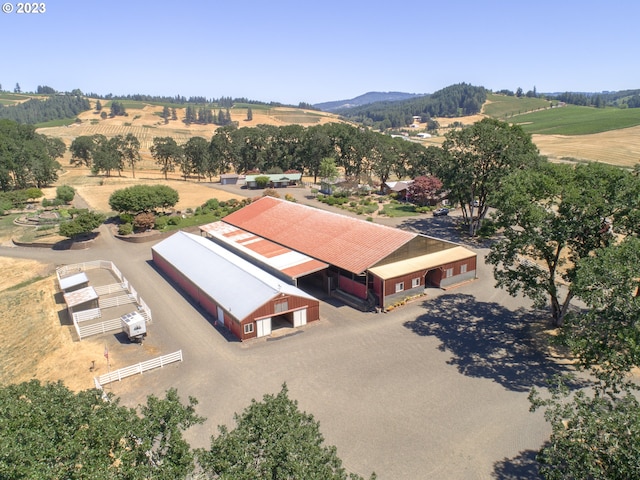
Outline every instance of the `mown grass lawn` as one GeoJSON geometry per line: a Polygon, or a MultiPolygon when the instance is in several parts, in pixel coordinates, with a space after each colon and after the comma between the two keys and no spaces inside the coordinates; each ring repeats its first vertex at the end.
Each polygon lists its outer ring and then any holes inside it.
{"type": "Polygon", "coordinates": [[[415,211],[415,206],[411,204],[405,203],[389,203],[384,205],[382,210],[382,214],[391,217],[396,217],[417,216],[421,214],[415,211]]]}

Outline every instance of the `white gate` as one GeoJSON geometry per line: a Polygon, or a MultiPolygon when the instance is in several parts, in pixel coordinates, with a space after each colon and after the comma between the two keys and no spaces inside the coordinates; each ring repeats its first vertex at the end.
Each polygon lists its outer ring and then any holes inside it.
{"type": "Polygon", "coordinates": [[[267,336],[271,334],[272,329],[272,325],[271,318],[268,318],[259,320],[256,321],[257,329],[257,337],[267,336]]]}
{"type": "Polygon", "coordinates": [[[294,328],[306,325],[307,321],[307,312],[306,307],[305,309],[299,310],[293,312],[293,324],[294,328]]]}

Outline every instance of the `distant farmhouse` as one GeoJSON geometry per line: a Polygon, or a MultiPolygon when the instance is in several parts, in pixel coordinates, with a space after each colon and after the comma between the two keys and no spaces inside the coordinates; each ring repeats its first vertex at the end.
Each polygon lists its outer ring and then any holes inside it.
{"type": "Polygon", "coordinates": [[[187,293],[241,340],[269,335],[275,322],[283,319],[293,328],[319,319],[319,302],[309,292],[314,290],[337,297],[353,307],[364,310],[383,309],[401,299],[424,292],[425,287],[450,287],[475,278],[477,257],[471,250],[451,242],[373,223],[271,197],[263,197],[213,224],[201,226],[201,237],[183,233],[175,234],[152,248],[154,262],[187,293]]]}

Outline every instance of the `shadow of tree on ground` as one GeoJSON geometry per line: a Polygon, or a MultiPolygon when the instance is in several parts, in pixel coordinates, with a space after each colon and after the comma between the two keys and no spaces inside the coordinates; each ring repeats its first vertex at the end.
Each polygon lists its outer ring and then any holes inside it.
{"type": "Polygon", "coordinates": [[[498,480],[537,480],[542,479],[539,473],[540,464],[536,460],[537,451],[531,450],[525,450],[515,457],[510,459],[506,458],[494,464],[494,471],[492,477],[498,480]]]}
{"type": "Polygon", "coordinates": [[[492,379],[507,389],[520,392],[528,391],[532,387],[548,387],[548,381],[555,375],[568,374],[572,369],[568,366],[558,364],[541,349],[531,327],[540,321],[536,312],[523,309],[511,311],[495,302],[479,302],[473,296],[464,294],[444,294],[436,300],[423,303],[427,313],[411,321],[405,323],[405,327],[422,336],[436,336],[441,342],[439,350],[451,352],[452,357],[447,363],[456,366],[461,374],[472,377],[492,379]]]}

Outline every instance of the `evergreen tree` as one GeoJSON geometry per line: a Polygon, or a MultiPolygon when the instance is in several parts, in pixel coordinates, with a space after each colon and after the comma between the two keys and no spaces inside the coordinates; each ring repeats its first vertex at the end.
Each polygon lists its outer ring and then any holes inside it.
{"type": "Polygon", "coordinates": [[[102,105],[100,101],[101,100],[97,100],[95,109],[96,109],[97,112],[100,112],[102,109],[102,105]]]}
{"type": "Polygon", "coordinates": [[[14,89],[14,93],[20,94],[21,93],[21,89],[19,83],[16,83],[16,85],[14,89]]]}
{"type": "Polygon", "coordinates": [[[248,107],[247,112],[247,116],[246,120],[248,121],[252,121],[253,119],[253,115],[251,107],[248,107]]]}

